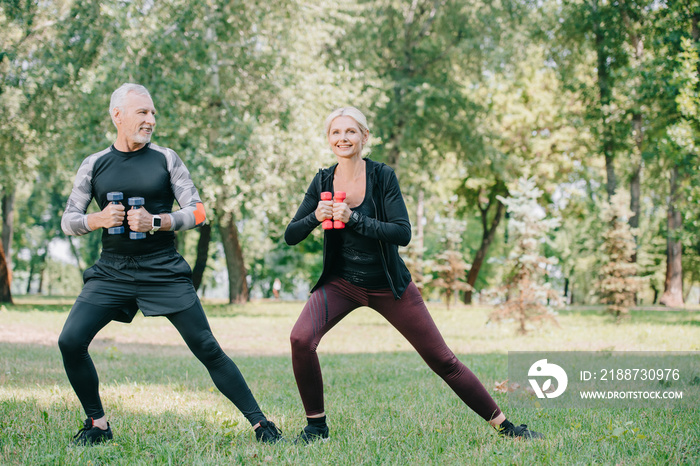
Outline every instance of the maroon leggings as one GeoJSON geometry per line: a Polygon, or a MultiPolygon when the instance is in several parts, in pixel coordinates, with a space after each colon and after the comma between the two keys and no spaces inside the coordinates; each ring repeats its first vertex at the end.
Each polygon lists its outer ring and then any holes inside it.
{"type": "Polygon", "coordinates": [[[446,344],[415,285],[411,282],[400,300],[395,300],[390,289],[370,290],[356,286],[341,278],[334,277],[313,293],[304,308],[291,333],[292,361],[297,384],[307,416],[324,413],[323,384],[321,370],[316,350],[322,337],[348,314],[358,307],[367,306],[377,311],[407,339],[434,372],[438,374],[469,407],[487,421],[496,418],[501,412],[496,403],[479,380],[464,364],[460,362],[446,344]]]}

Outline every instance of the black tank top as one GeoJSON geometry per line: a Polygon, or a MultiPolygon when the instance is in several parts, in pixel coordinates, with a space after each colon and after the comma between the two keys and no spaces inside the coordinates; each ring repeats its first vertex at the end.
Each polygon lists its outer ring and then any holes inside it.
{"type": "MultiPolygon", "coordinates": [[[[389,288],[389,284],[381,262],[381,253],[378,240],[359,234],[351,228],[347,227],[339,230],[333,230],[333,234],[339,235],[340,241],[339,253],[332,259],[332,273],[344,279],[357,286],[369,289],[382,289],[389,288]]],[[[365,197],[360,205],[353,209],[366,217],[376,218],[376,211],[372,199],[372,187],[368,176],[367,176],[365,197]]]]}

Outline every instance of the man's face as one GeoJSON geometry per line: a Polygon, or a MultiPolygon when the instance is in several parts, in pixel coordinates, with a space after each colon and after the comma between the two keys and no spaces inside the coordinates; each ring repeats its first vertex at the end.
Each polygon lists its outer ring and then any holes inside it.
{"type": "Polygon", "coordinates": [[[141,145],[150,142],[152,133],[156,124],[155,117],[156,111],[152,100],[149,96],[138,94],[133,92],[129,92],[126,97],[122,108],[116,108],[114,111],[115,120],[119,134],[125,137],[129,143],[133,143],[141,145]]]}

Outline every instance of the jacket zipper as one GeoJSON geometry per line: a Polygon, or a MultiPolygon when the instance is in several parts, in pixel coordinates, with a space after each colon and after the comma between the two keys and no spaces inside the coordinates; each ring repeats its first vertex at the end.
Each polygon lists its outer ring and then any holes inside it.
{"type": "MultiPolygon", "coordinates": [[[[390,274],[388,271],[388,267],[386,258],[384,253],[383,246],[383,242],[378,239],[380,252],[382,258],[383,268],[388,279],[391,288],[395,298],[400,299],[397,295],[397,293],[390,274]]],[[[372,197],[372,201],[375,208],[375,212],[379,212],[378,211],[373,195],[372,197]]]]}

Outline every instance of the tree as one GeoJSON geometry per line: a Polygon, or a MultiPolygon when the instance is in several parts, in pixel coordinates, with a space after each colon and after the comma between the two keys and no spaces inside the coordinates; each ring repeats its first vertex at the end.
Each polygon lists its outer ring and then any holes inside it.
{"type": "Polygon", "coordinates": [[[476,189],[467,187],[472,183],[467,182],[460,192],[468,204],[476,205],[480,214],[479,218],[482,230],[481,242],[472,262],[466,281],[468,286],[465,290],[464,304],[472,304],[472,294],[475,289],[475,285],[488,251],[496,235],[497,230],[504,215],[506,208],[500,199],[508,195],[507,189],[503,180],[497,178],[493,185],[489,187],[482,185],[476,189]]]}
{"type": "MultiPolygon", "coordinates": [[[[518,44],[518,51],[505,46],[501,54],[513,53],[510,57],[497,56],[485,75],[470,92],[470,100],[481,102],[488,109],[481,116],[479,138],[484,146],[477,157],[464,159],[467,174],[458,191],[465,200],[467,206],[476,207],[482,232],[480,245],[476,249],[467,282],[475,288],[481,269],[506,213],[505,207],[499,199],[509,197],[507,186],[522,176],[533,177],[549,197],[556,189],[557,184],[567,181],[575,171],[582,143],[577,141],[577,132],[572,123],[577,117],[569,119],[561,116],[581,111],[581,104],[563,88],[557,78],[556,71],[537,42],[532,40],[522,29],[513,26],[504,43],[518,44]]],[[[468,290],[465,294],[465,303],[471,303],[472,293],[468,290]]],[[[526,25],[534,20],[526,19],[526,25]]]]}
{"type": "MultiPolygon", "coordinates": [[[[3,239],[7,255],[3,266],[8,265],[12,253],[10,246],[14,228],[15,192],[18,185],[32,179],[36,169],[49,159],[50,150],[67,121],[57,116],[63,114],[59,105],[68,88],[76,82],[80,73],[92,64],[100,44],[102,25],[99,20],[100,4],[67,1],[45,2],[19,1],[0,3],[0,27],[3,50],[0,54],[0,151],[3,156],[0,165],[0,183],[2,187],[3,239]]],[[[9,270],[0,273],[9,277],[9,270]]]]}
{"type": "Polygon", "coordinates": [[[559,6],[554,4],[540,8],[540,12],[547,8],[553,12],[546,28],[552,27],[544,33],[553,35],[557,40],[552,49],[552,57],[566,86],[576,91],[585,104],[584,120],[586,128],[594,134],[593,149],[603,157],[605,165],[606,192],[609,199],[615,193],[618,183],[616,171],[616,155],[624,145],[629,131],[625,117],[626,108],[620,104],[617,91],[619,70],[627,64],[629,57],[624,47],[625,31],[621,11],[618,5],[603,0],[566,1],[559,6]]]}
{"type": "Polygon", "coordinates": [[[661,101],[669,110],[669,115],[661,132],[664,137],[660,142],[659,146],[664,156],[662,166],[669,183],[667,210],[667,250],[666,275],[663,294],[659,302],[665,305],[674,307],[683,305],[683,268],[682,264],[683,210],[694,207],[687,200],[691,194],[692,180],[697,177],[697,161],[700,154],[700,99],[698,95],[700,64],[697,47],[700,42],[700,11],[685,2],[679,2],[674,9],[669,8],[662,17],[663,23],[675,26],[675,30],[668,31],[664,36],[674,34],[667,41],[669,50],[676,58],[669,81],[671,92],[661,101]]]}
{"type": "Polygon", "coordinates": [[[553,263],[552,259],[543,257],[540,252],[547,233],[559,224],[558,219],[546,219],[544,211],[536,201],[544,193],[535,184],[533,179],[520,178],[516,187],[510,190],[511,196],[500,200],[507,206],[510,217],[508,228],[515,246],[510,254],[508,263],[509,269],[505,284],[506,298],[505,302],[494,309],[490,316],[490,320],[499,321],[512,317],[519,323],[518,331],[523,334],[527,332],[527,323],[547,320],[557,324],[556,318],[550,307],[550,302],[558,302],[559,298],[558,294],[552,290],[549,283],[542,283],[543,279],[548,275],[547,266],[553,263]]]}
{"type": "MultiPolygon", "coordinates": [[[[464,260],[460,246],[463,240],[464,224],[455,218],[455,209],[449,203],[439,223],[441,250],[430,262],[430,270],[437,276],[430,280],[430,287],[439,289],[444,297],[448,311],[451,303],[460,291],[472,290],[470,285],[463,281],[466,272],[470,266],[464,260]]],[[[456,201],[456,195],[453,200],[456,201]]]]}
{"type": "Polygon", "coordinates": [[[635,240],[635,232],[629,225],[629,216],[634,214],[629,207],[628,196],[618,191],[601,211],[602,221],[611,227],[603,235],[603,261],[600,266],[600,276],[597,284],[602,303],[607,304],[608,312],[614,315],[618,321],[629,314],[629,309],[635,302],[635,293],[641,289],[641,283],[637,276],[637,265],[633,258],[636,249],[635,240]]]}

